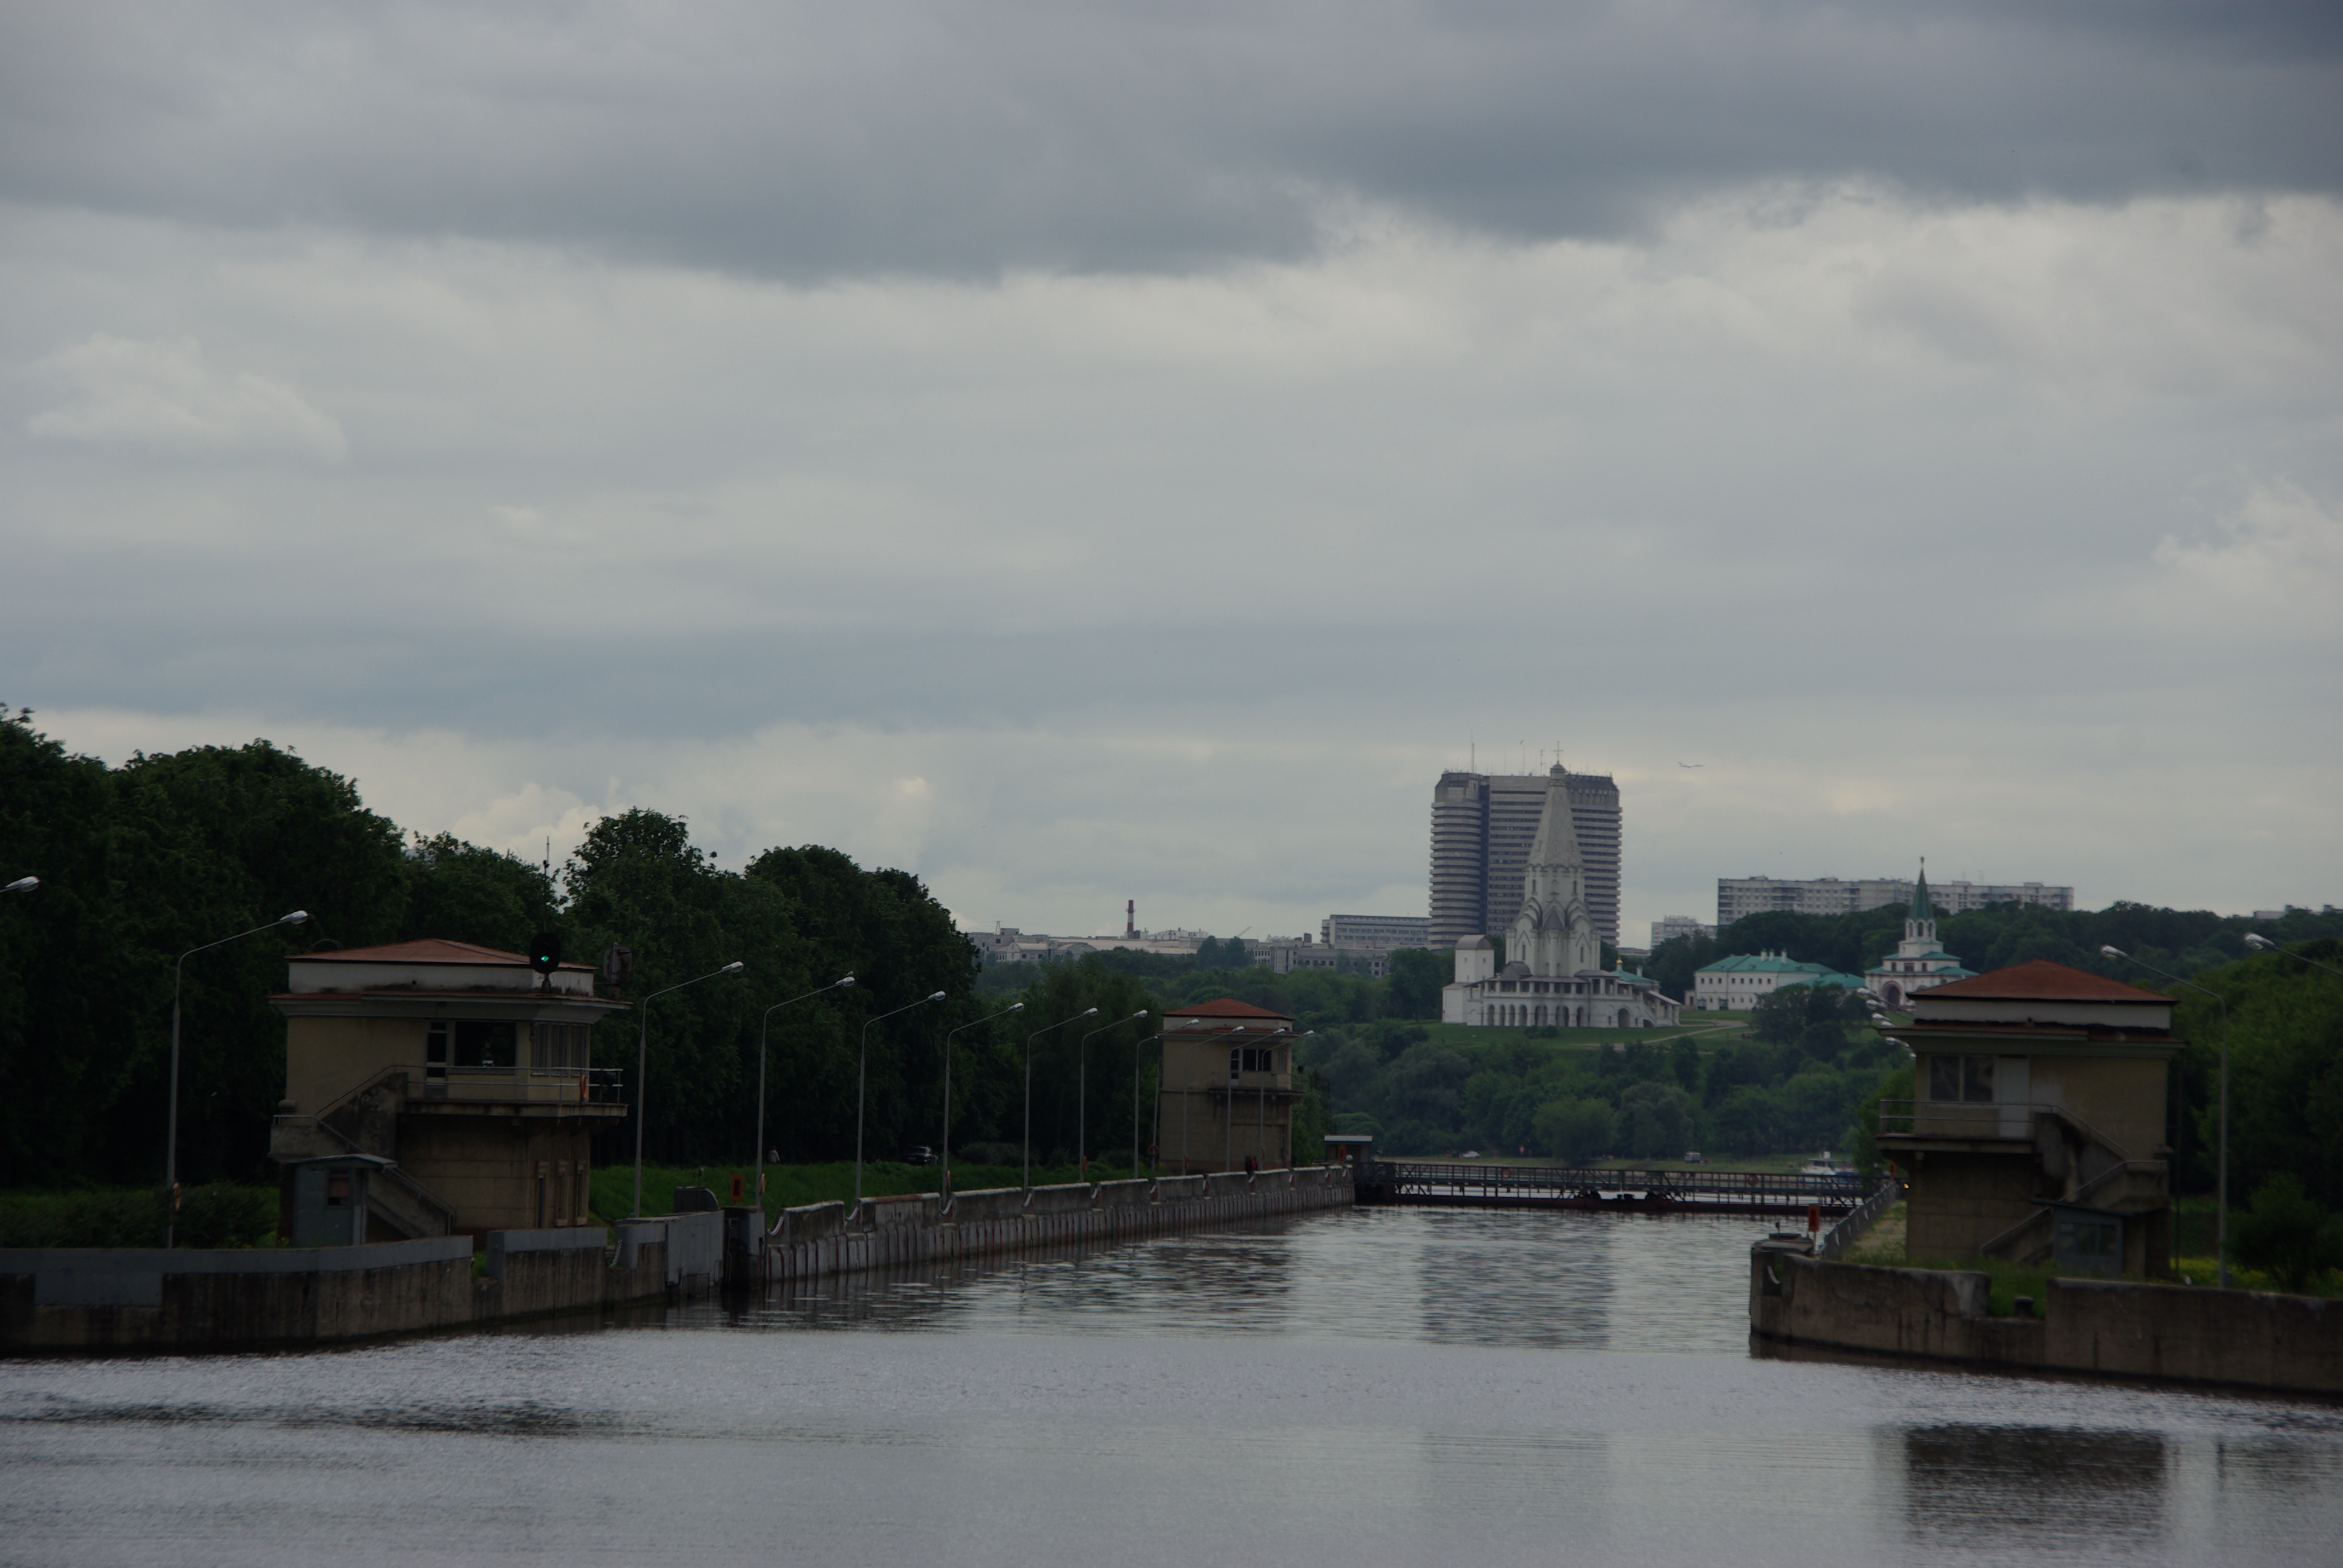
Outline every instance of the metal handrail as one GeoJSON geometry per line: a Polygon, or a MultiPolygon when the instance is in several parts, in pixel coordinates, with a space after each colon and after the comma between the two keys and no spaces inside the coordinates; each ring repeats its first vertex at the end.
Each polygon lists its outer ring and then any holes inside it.
{"type": "Polygon", "coordinates": [[[1837,1258],[1850,1248],[1896,1202],[1903,1201],[1906,1190],[1902,1181],[1890,1181],[1885,1182],[1869,1198],[1842,1218],[1817,1240],[1815,1250],[1815,1255],[1825,1258],[1837,1258]]]}
{"type": "MultiPolygon", "coordinates": [[[[1922,1122],[1934,1121],[1945,1129],[1988,1122],[1997,1129],[2006,1112],[2023,1112],[2027,1119],[2026,1140],[2032,1137],[2032,1117],[2052,1114],[2124,1161],[2131,1158],[2125,1147],[2060,1103],[2027,1101],[1963,1101],[1881,1099],[1878,1102],[1878,1133],[1882,1136],[1929,1136],[1920,1130],[1922,1122]]],[[[1964,1136],[1959,1131],[1937,1135],[1964,1136]]]]}
{"type": "Polygon", "coordinates": [[[486,1091],[508,1085],[518,1092],[509,1097],[518,1102],[572,1102],[602,1105],[623,1104],[623,1068],[493,1067],[431,1064],[430,1071],[409,1064],[408,1100],[438,1098],[469,1101],[495,1101],[503,1097],[486,1091]],[[446,1094],[433,1097],[427,1091],[434,1083],[446,1088],[446,1094]]]}
{"type": "Polygon", "coordinates": [[[1692,1193],[1727,1197],[1843,1199],[1872,1191],[1875,1179],[1855,1175],[1807,1175],[1796,1173],[1708,1170],[1672,1171],[1387,1161],[1376,1161],[1364,1174],[1367,1184],[1403,1188],[1463,1187],[1488,1192],[1573,1192],[1634,1191],[1655,1193],[1692,1193]]]}

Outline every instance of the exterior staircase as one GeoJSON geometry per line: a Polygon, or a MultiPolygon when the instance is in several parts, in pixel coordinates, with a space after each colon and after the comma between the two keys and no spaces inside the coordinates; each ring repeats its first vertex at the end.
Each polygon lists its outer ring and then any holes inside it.
{"type": "Polygon", "coordinates": [[[2053,1202],[2085,1206],[2124,1214],[2148,1214],[2166,1209],[2169,1203],[2168,1165],[2160,1161],[2137,1161],[2107,1136],[2062,1109],[2046,1108],[2034,1117],[2037,1168],[2046,1186],[2055,1186],[2056,1191],[2037,1197],[2038,1207],[2025,1219],[1984,1243],[1979,1252],[2026,1266],[2051,1259],[2056,1212],[2053,1202]]]}
{"type": "MultiPolygon", "coordinates": [[[[280,1114],[272,1121],[269,1156],[279,1162],[359,1152],[396,1162],[397,1113],[407,1096],[408,1071],[401,1066],[382,1071],[313,1116],[280,1114]]],[[[446,1236],[457,1231],[454,1207],[392,1164],[367,1184],[369,1215],[406,1240],[446,1236]]]]}

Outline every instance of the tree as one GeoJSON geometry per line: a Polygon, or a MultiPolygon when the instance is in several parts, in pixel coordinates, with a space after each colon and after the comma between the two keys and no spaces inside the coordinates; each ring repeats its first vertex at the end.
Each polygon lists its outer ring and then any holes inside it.
{"type": "MultiPolygon", "coordinates": [[[[561,924],[557,890],[552,878],[539,867],[511,854],[473,845],[445,833],[427,839],[417,834],[406,855],[404,930],[408,935],[425,935],[521,952],[538,932],[557,929],[561,924]]],[[[588,954],[569,953],[570,960],[590,960],[588,954]]]]}
{"type": "Polygon", "coordinates": [[[1715,940],[1704,934],[1697,933],[1672,939],[1655,948],[1644,966],[1644,974],[1655,980],[1664,993],[1684,1002],[1692,1000],[1697,971],[1722,956],[1715,940]]]}
{"type": "Polygon", "coordinates": [[[1779,1044],[1797,1043],[1809,1056],[1829,1060],[1846,1046],[1846,1025],[1862,1020],[1865,1011],[1853,992],[1840,986],[1805,982],[1781,988],[1760,999],[1752,1013],[1751,1030],[1758,1039],[1779,1044]]]}
{"type": "Polygon", "coordinates": [[[1252,966],[1252,960],[1249,950],[1241,938],[1219,939],[1207,936],[1200,944],[1195,958],[1195,967],[1200,970],[1244,970],[1252,966]]]}
{"type": "MultiPolygon", "coordinates": [[[[1133,1089],[1131,1066],[1134,1045],[1161,1030],[1161,1017],[1137,979],[1094,961],[1093,954],[1073,962],[1046,965],[1040,979],[1022,994],[1025,1010],[999,1039],[991,1077],[997,1090],[984,1109],[997,1141],[1021,1142],[1023,1133],[1026,1038],[1044,1030],[1031,1043],[1032,1144],[1035,1161],[1056,1164],[1073,1159],[1079,1131],[1086,1121],[1090,1154],[1093,1159],[1127,1160],[1133,1089]],[[1096,1016],[1067,1023],[1091,1007],[1096,1016]],[[1119,1023],[1147,1009],[1146,1018],[1119,1023]]],[[[1141,1143],[1157,1141],[1153,1132],[1154,1092],[1161,1060],[1160,1044],[1139,1047],[1141,1143]]]]}
{"type": "Polygon", "coordinates": [[[1463,1089],[1473,1070],[1471,1060],[1462,1053],[1430,1040],[1407,1047],[1385,1070],[1380,1102],[1370,1108],[1387,1124],[1395,1126],[1403,1121],[1420,1124],[1423,1136],[1450,1136],[1463,1130],[1463,1089]]]}
{"type": "Polygon", "coordinates": [[[1403,949],[1390,953],[1385,1010],[1390,1017],[1416,1020],[1437,1020],[1441,1017],[1443,990],[1454,976],[1453,957],[1421,949],[1403,949]]]}
{"type": "Polygon", "coordinates": [[[1618,1112],[1621,1138],[1627,1153],[1638,1158],[1654,1158],[1683,1153],[1690,1145],[1693,1125],[1693,1106],[1689,1096],[1673,1083],[1646,1081],[1630,1085],[1621,1095],[1618,1112]]]}
{"type": "Polygon", "coordinates": [[[1612,1109],[1604,1101],[1589,1097],[1566,1097],[1551,1100],[1539,1107],[1533,1121],[1538,1147],[1547,1156],[1580,1165],[1609,1153],[1614,1140],[1614,1120],[1612,1109]]]}
{"type": "Polygon", "coordinates": [[[2237,1262],[2271,1274],[2286,1292],[2303,1292],[2317,1276],[2329,1269],[2343,1268],[2343,1217],[2330,1213],[2307,1195],[2300,1180],[2284,1171],[2265,1181],[2255,1192],[2249,1208],[2232,1216],[2231,1250],[2237,1262]]]}

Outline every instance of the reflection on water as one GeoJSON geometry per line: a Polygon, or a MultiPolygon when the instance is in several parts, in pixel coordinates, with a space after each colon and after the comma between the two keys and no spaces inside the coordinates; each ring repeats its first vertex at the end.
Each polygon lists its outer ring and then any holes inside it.
{"type": "Polygon", "coordinates": [[[1907,1513],[1914,1535],[1923,1540],[1950,1534],[1975,1545],[2085,1547],[2142,1543],[2163,1534],[2167,1456],[2166,1440],[2157,1432],[2073,1428],[1972,1425],[1924,1427],[1906,1432],[1904,1440],[1907,1513]]]}
{"type": "Polygon", "coordinates": [[[310,1354],[0,1363],[0,1562],[256,1563],[641,1563],[1246,1564],[1329,1556],[1354,1563],[1812,1564],[1955,1562],[2287,1563],[2334,1562],[2343,1532],[2343,1413],[2332,1406],[2066,1382],[1751,1358],[1744,1333],[1748,1220],[1376,1210],[1056,1257],[848,1282],[609,1320],[310,1354]]]}
{"type": "Polygon", "coordinates": [[[682,1309],[669,1321],[679,1326],[870,1328],[1053,1332],[1245,1333],[1592,1350],[1742,1352],[1746,1345],[1746,1251],[1766,1227],[1750,1219],[1374,1208],[1170,1239],[1148,1245],[987,1261],[769,1288],[760,1297],[682,1309]]]}

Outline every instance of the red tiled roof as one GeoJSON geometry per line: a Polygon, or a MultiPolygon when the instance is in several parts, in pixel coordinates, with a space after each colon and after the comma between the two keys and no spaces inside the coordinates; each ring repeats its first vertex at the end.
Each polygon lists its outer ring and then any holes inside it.
{"type": "Polygon", "coordinates": [[[1164,1010],[1165,1018],[1193,1017],[1245,1019],[1267,1019],[1291,1022],[1291,1016],[1276,1012],[1230,998],[1222,998],[1194,1004],[1164,1010]]]}
{"type": "MultiPolygon", "coordinates": [[[[442,939],[424,939],[363,949],[349,949],[293,955],[294,961],[348,961],[370,963],[396,963],[528,966],[530,960],[527,956],[478,945],[442,939]]],[[[590,966],[565,961],[560,967],[565,970],[588,970],[590,966]]]]}
{"type": "Polygon", "coordinates": [[[1939,998],[1961,999],[2173,1003],[2173,998],[2050,960],[2036,960],[1912,993],[1912,1001],[1939,998]]]}

